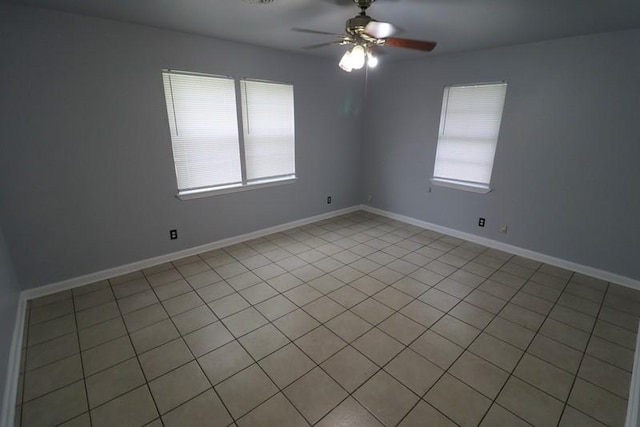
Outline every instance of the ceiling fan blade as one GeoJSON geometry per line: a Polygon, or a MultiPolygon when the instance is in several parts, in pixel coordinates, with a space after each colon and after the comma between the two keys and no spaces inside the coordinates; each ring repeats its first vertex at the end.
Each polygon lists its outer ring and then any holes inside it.
{"type": "Polygon", "coordinates": [[[305,33],[315,34],[330,35],[335,36],[342,37],[345,35],[343,34],[337,34],[328,32],[298,28],[292,28],[291,30],[293,31],[305,33]]]}
{"type": "Polygon", "coordinates": [[[378,21],[371,21],[365,26],[364,33],[372,37],[377,38],[386,38],[396,34],[404,32],[402,29],[390,23],[378,21]]]}
{"type": "Polygon", "coordinates": [[[435,48],[437,44],[436,42],[428,41],[423,41],[407,39],[399,38],[389,37],[385,39],[385,46],[400,47],[424,51],[429,52],[435,48]]]}
{"type": "Polygon", "coordinates": [[[304,49],[314,49],[331,45],[339,45],[343,43],[343,41],[341,40],[339,41],[328,42],[324,43],[307,46],[301,47],[304,49]]]}

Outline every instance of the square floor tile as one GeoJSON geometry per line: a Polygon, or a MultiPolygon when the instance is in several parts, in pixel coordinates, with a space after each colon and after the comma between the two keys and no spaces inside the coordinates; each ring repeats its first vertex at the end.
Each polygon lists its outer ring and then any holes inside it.
{"type": "Polygon", "coordinates": [[[146,383],[144,376],[137,360],[133,358],[86,378],[86,385],[89,404],[90,408],[94,408],[107,402],[112,399],[146,383]]]}
{"type": "Polygon", "coordinates": [[[26,427],[50,425],[55,425],[79,415],[88,410],[84,383],[80,381],[47,394],[24,404],[22,412],[22,425],[26,427]]]}
{"type": "Polygon", "coordinates": [[[315,368],[292,384],[285,389],[284,393],[294,405],[311,424],[315,423],[338,405],[348,395],[341,387],[319,368],[315,368]]]}
{"type": "Polygon", "coordinates": [[[445,374],[424,397],[427,402],[461,426],[477,426],[491,404],[491,401],[468,386],[448,374],[445,374]]]}
{"type": "Polygon", "coordinates": [[[480,333],[481,331],[466,323],[446,314],[432,326],[430,330],[435,332],[463,347],[468,347],[480,333]]]}
{"type": "Polygon", "coordinates": [[[420,427],[427,426],[450,427],[454,427],[458,426],[430,405],[424,401],[420,401],[406,416],[399,425],[399,427],[420,427]]]}
{"type": "Polygon", "coordinates": [[[215,385],[228,378],[254,363],[250,356],[238,342],[235,340],[199,358],[198,362],[211,383],[215,385]]]}
{"type": "Polygon", "coordinates": [[[80,356],[77,354],[27,372],[24,375],[24,383],[23,398],[25,402],[46,394],[52,391],[66,386],[82,379],[83,377],[82,365],[80,356]]]}
{"type": "Polygon", "coordinates": [[[193,361],[162,376],[150,382],[149,385],[155,401],[161,414],[163,414],[183,403],[211,387],[209,382],[199,366],[197,362],[193,361]]]}
{"type": "Polygon", "coordinates": [[[241,294],[250,304],[254,305],[266,300],[274,296],[278,295],[278,292],[266,283],[260,283],[249,288],[245,289],[240,292],[241,294]]]}
{"type": "Polygon", "coordinates": [[[507,382],[497,400],[499,404],[528,422],[536,426],[557,425],[561,415],[563,407],[563,403],[547,394],[528,384],[512,376],[507,382]]]}
{"type": "MultiPolygon", "coordinates": [[[[387,285],[369,276],[364,276],[350,283],[350,286],[369,296],[373,295],[378,292],[387,287],[387,285]]],[[[364,259],[361,261],[370,261],[364,259]]]]}
{"type": "Polygon", "coordinates": [[[198,293],[192,291],[166,300],[162,302],[165,309],[170,316],[174,316],[187,311],[195,308],[204,304],[203,300],[196,294],[198,293]]]}
{"type": "Polygon", "coordinates": [[[374,427],[382,427],[383,425],[378,421],[361,405],[350,396],[323,418],[316,426],[319,427],[351,426],[374,427]]]}
{"type": "Polygon", "coordinates": [[[203,305],[201,306],[175,316],[172,319],[179,332],[183,335],[187,334],[217,321],[216,317],[207,305],[203,305]]]}
{"type": "Polygon", "coordinates": [[[350,308],[367,298],[367,295],[348,285],[344,286],[339,289],[328,294],[328,297],[332,299],[340,304],[346,308],[350,308]]]}
{"type": "Polygon", "coordinates": [[[309,357],[317,363],[321,363],[347,345],[344,341],[324,326],[321,326],[301,337],[295,341],[296,345],[302,349],[309,357]]]}
{"type": "Polygon", "coordinates": [[[179,333],[173,324],[169,319],[167,319],[134,332],[130,336],[133,344],[138,354],[149,350],[165,343],[179,337],[179,333]]]}
{"type": "Polygon", "coordinates": [[[288,291],[282,294],[295,304],[301,307],[322,296],[322,294],[318,291],[312,287],[306,284],[303,284],[288,291]]]}
{"type": "Polygon", "coordinates": [[[255,364],[240,372],[216,386],[215,388],[233,417],[237,419],[249,412],[278,392],[277,387],[258,366],[259,365],[255,364]]]}
{"type": "Polygon", "coordinates": [[[208,390],[167,413],[162,418],[165,427],[179,427],[183,426],[196,427],[206,427],[214,425],[222,425],[226,426],[232,423],[232,419],[220,400],[213,390],[208,390]]]}
{"type": "Polygon", "coordinates": [[[320,324],[302,309],[298,309],[280,318],[273,322],[274,325],[290,339],[294,340],[310,331],[320,324]]]}
{"type": "Polygon", "coordinates": [[[212,303],[212,302],[224,297],[235,293],[236,291],[230,285],[223,281],[221,281],[216,283],[204,286],[197,289],[196,291],[203,301],[207,303],[212,303]]]}
{"type": "Polygon", "coordinates": [[[432,288],[419,297],[419,300],[426,303],[431,306],[443,312],[447,312],[453,308],[461,299],[454,297],[439,290],[434,288],[432,288]]]}
{"type": "Polygon", "coordinates": [[[338,315],[346,310],[343,306],[326,296],[324,296],[304,306],[303,309],[317,320],[323,323],[338,315]]]}
{"type": "Polygon", "coordinates": [[[259,364],[277,386],[282,389],[315,367],[315,363],[299,349],[294,344],[290,344],[262,359],[259,364]]]}
{"type": "Polygon", "coordinates": [[[426,328],[401,314],[396,313],[385,320],[378,325],[378,328],[385,332],[392,337],[406,345],[410,344],[414,340],[426,330],[426,328]]]}
{"type": "Polygon", "coordinates": [[[209,306],[218,318],[222,319],[250,307],[250,304],[238,293],[234,293],[224,297],[216,300],[209,304],[209,306]]]}
{"type": "Polygon", "coordinates": [[[322,364],[323,369],[331,375],[335,381],[336,381],[349,392],[353,392],[358,387],[371,377],[379,368],[359,352],[348,346],[341,350],[322,364]]]}
{"type": "Polygon", "coordinates": [[[413,298],[406,294],[397,290],[392,287],[388,287],[373,296],[376,300],[382,303],[395,310],[399,310],[413,300],[413,298]]]}
{"type": "Polygon", "coordinates": [[[237,424],[241,427],[251,427],[255,426],[272,427],[303,427],[309,425],[291,403],[286,399],[282,393],[278,393],[240,419],[237,424]]]}
{"type": "Polygon", "coordinates": [[[221,320],[236,338],[248,333],[269,322],[254,308],[249,308],[221,320]]]}
{"type": "Polygon", "coordinates": [[[537,332],[544,321],[545,317],[533,311],[528,310],[515,304],[509,303],[502,310],[499,314],[499,316],[510,321],[533,331],[537,332]]]}
{"type": "MultiPolygon", "coordinates": [[[[517,427],[527,427],[531,425],[497,404],[493,404],[480,425],[482,427],[502,426],[517,427]]],[[[575,424],[579,426],[583,424],[575,424]]]]}
{"type": "Polygon", "coordinates": [[[75,332],[77,329],[74,315],[72,314],[61,317],[29,327],[28,340],[28,345],[30,346],[41,343],[62,336],[75,332]]]}
{"type": "Polygon", "coordinates": [[[158,413],[151,395],[147,386],[143,385],[103,405],[92,410],[91,415],[92,426],[99,427],[106,427],[130,425],[133,426],[142,426],[158,417],[158,413]]]}
{"type": "Polygon", "coordinates": [[[512,372],[515,367],[522,356],[523,352],[517,348],[486,333],[481,333],[468,350],[508,372],[512,372]]]}
{"type": "Polygon", "coordinates": [[[629,399],[629,391],[631,380],[631,373],[623,370],[607,363],[594,358],[585,354],[579,371],[578,376],[615,394],[625,399],[629,399]]]}
{"type": "Polygon", "coordinates": [[[589,334],[565,324],[554,320],[549,317],[543,324],[539,331],[540,334],[569,346],[579,351],[585,351],[589,338],[589,334]]]}
{"type": "Polygon", "coordinates": [[[216,322],[207,326],[197,330],[185,336],[184,339],[195,357],[199,357],[233,340],[233,337],[221,322],[216,322]]]}
{"type": "Polygon", "coordinates": [[[113,366],[134,356],[135,353],[128,336],[124,336],[93,348],[82,353],[83,365],[84,371],[87,376],[91,375],[109,367],[113,366]]]}
{"type": "Polygon", "coordinates": [[[123,315],[145,307],[159,302],[153,290],[147,290],[118,300],[117,302],[121,312],[123,315]]]}
{"type": "Polygon", "coordinates": [[[605,427],[605,425],[584,413],[577,410],[567,405],[564,410],[561,420],[558,427],[570,427],[574,426],[587,427],[605,427]]]}
{"type": "Polygon", "coordinates": [[[345,283],[332,276],[328,274],[319,277],[307,283],[312,287],[323,294],[327,294],[345,286],[345,283]]]}
{"type": "Polygon", "coordinates": [[[462,321],[479,329],[485,328],[494,318],[494,314],[479,308],[464,301],[461,301],[458,305],[451,310],[448,314],[462,321]]]}
{"type": "Polygon", "coordinates": [[[290,301],[282,295],[278,295],[274,297],[261,302],[254,307],[263,314],[269,321],[273,321],[278,318],[283,316],[297,309],[297,306],[290,301]]]}
{"type": "Polygon", "coordinates": [[[507,302],[499,298],[484,292],[480,290],[475,290],[464,299],[464,301],[474,306],[482,309],[491,313],[495,315],[500,312],[507,302]]]}
{"type": "Polygon", "coordinates": [[[533,355],[567,371],[574,374],[577,372],[582,357],[582,353],[563,344],[541,335],[537,335],[532,342],[527,351],[533,355]]]}
{"type": "Polygon", "coordinates": [[[383,332],[376,328],[373,328],[352,343],[353,347],[358,350],[379,366],[383,366],[400,352],[404,349],[404,345],[383,332]]]}
{"type": "Polygon", "coordinates": [[[448,369],[450,365],[454,362],[463,351],[463,348],[439,335],[429,330],[427,331],[415,341],[411,344],[410,348],[429,360],[438,366],[443,369],[448,369]]]}
{"type": "Polygon", "coordinates": [[[373,325],[375,325],[381,322],[393,314],[393,310],[383,304],[372,298],[369,298],[351,308],[351,311],[373,325]]]}
{"type": "Polygon", "coordinates": [[[179,338],[140,355],[139,359],[147,379],[150,381],[172,370],[193,360],[193,356],[182,338],[179,338]]]}
{"type": "Polygon", "coordinates": [[[127,331],[122,318],[118,317],[109,321],[81,330],[79,333],[80,346],[81,350],[86,350],[111,340],[127,334],[127,331]]]}
{"type": "Polygon", "coordinates": [[[573,383],[575,376],[540,359],[527,353],[523,357],[514,372],[514,375],[528,383],[550,394],[563,402],[566,401],[573,383]]]}
{"type": "Polygon", "coordinates": [[[451,367],[448,372],[455,377],[473,388],[492,400],[496,397],[509,376],[507,372],[486,361],[470,352],[465,352],[451,367]]]}
{"type": "Polygon", "coordinates": [[[397,425],[400,421],[412,408],[419,398],[408,389],[384,371],[380,371],[375,375],[356,391],[353,396],[366,408],[386,425],[397,425]]]}
{"type": "Polygon", "coordinates": [[[535,333],[519,325],[499,317],[497,317],[486,327],[485,332],[523,350],[526,349],[533,338],[535,333]]]}
{"type": "Polygon", "coordinates": [[[344,340],[349,343],[365,333],[367,331],[373,327],[371,325],[359,317],[349,311],[347,311],[330,320],[325,325],[344,340]]]}
{"type": "Polygon", "coordinates": [[[268,324],[240,338],[239,341],[248,352],[252,355],[255,360],[259,360],[289,343],[289,339],[271,324],[268,324]]]}
{"type": "Polygon", "coordinates": [[[168,315],[161,304],[157,303],[127,314],[123,316],[124,321],[128,331],[131,333],[161,321],[168,318],[168,315]]]}
{"type": "Polygon", "coordinates": [[[178,280],[178,281],[165,285],[155,288],[155,292],[159,299],[162,301],[187,293],[192,292],[193,288],[184,280],[178,280]]]}
{"type": "Polygon", "coordinates": [[[300,279],[296,277],[289,273],[285,273],[285,274],[269,280],[267,280],[267,283],[280,292],[284,292],[297,286],[303,283],[300,279]]]}
{"type": "Polygon", "coordinates": [[[34,369],[67,357],[79,352],[79,345],[77,335],[76,333],[71,333],[31,347],[29,349],[26,360],[26,369],[29,370],[34,369]]]}
{"type": "Polygon", "coordinates": [[[421,396],[440,378],[444,371],[426,359],[410,349],[405,349],[388,364],[384,369],[396,379],[417,394],[421,396]]]}

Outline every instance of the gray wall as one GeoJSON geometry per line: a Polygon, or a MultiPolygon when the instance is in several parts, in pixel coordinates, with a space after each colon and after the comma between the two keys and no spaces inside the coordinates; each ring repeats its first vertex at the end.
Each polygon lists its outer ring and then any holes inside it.
{"type": "Polygon", "coordinates": [[[8,372],[8,362],[16,316],[16,312],[19,294],[19,286],[16,279],[11,259],[7,250],[3,233],[0,228],[0,344],[0,384],[0,399],[4,394],[4,389],[7,383],[6,376],[8,372]]]}
{"type": "Polygon", "coordinates": [[[382,65],[370,85],[364,143],[365,167],[363,195],[372,194],[373,206],[440,225],[486,237],[640,280],[638,256],[640,245],[640,95],[640,31],[627,31],[469,53],[438,56],[423,60],[382,65]],[[435,187],[428,193],[433,170],[443,90],[445,85],[506,80],[509,84],[491,184],[493,192],[483,195],[435,187]],[[502,222],[510,227],[506,236],[497,231],[502,222]],[[486,228],[477,227],[478,217],[487,217],[486,228]]]}
{"type": "Polygon", "coordinates": [[[346,75],[332,61],[151,28],[55,12],[0,4],[0,76],[1,155],[0,160],[0,217],[22,286],[29,288],[152,257],[356,204],[359,200],[361,114],[356,109],[362,94],[359,77],[346,75]],[[296,167],[299,181],[295,184],[187,201],[176,200],[176,184],[161,76],[164,68],[291,82],[295,88],[296,140],[296,167]],[[170,242],[167,230],[177,227],[180,239],[170,242]],[[332,205],[325,204],[328,194],[334,196],[332,205]]]}

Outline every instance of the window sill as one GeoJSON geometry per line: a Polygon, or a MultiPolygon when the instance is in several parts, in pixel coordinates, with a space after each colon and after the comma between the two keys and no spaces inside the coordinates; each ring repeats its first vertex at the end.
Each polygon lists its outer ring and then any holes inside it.
{"type": "Polygon", "coordinates": [[[491,188],[487,185],[465,182],[461,181],[449,180],[437,178],[432,178],[431,181],[432,185],[442,187],[460,190],[482,194],[486,194],[490,192],[491,188]]]}
{"type": "Polygon", "coordinates": [[[179,191],[176,197],[182,200],[188,200],[239,192],[283,185],[297,182],[297,177],[294,175],[273,179],[257,180],[247,184],[237,184],[192,190],[179,191]]]}

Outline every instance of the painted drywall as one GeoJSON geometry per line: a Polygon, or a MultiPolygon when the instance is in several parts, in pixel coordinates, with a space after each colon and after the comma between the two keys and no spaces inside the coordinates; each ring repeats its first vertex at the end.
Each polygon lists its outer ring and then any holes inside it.
{"type": "Polygon", "coordinates": [[[354,205],[359,201],[361,110],[362,81],[360,76],[345,75],[332,61],[129,24],[50,11],[0,4],[0,51],[4,52],[0,65],[0,102],[2,155],[0,159],[0,217],[22,286],[30,288],[165,254],[306,217],[354,205]],[[175,199],[176,183],[161,75],[166,68],[294,83],[295,94],[297,183],[282,186],[186,201],[175,199]],[[178,229],[179,240],[169,240],[169,229],[178,229]],[[331,194],[333,203],[327,206],[326,197],[331,194]]]}
{"type": "Polygon", "coordinates": [[[2,230],[0,228],[0,344],[0,380],[0,396],[4,396],[7,380],[8,366],[10,355],[12,339],[14,331],[20,289],[14,272],[14,268],[9,254],[7,248],[2,230]]]}
{"type": "Polygon", "coordinates": [[[485,237],[639,280],[640,216],[640,145],[637,140],[640,133],[640,31],[625,31],[468,53],[437,56],[423,60],[385,64],[372,78],[369,85],[367,114],[365,120],[363,197],[373,195],[372,206],[447,227],[485,237]],[[444,85],[503,80],[509,83],[491,183],[492,192],[484,195],[430,186],[433,171],[444,85]],[[479,217],[486,218],[486,228],[477,227],[479,217]],[[499,233],[499,225],[508,224],[508,234],[499,233]]]}

